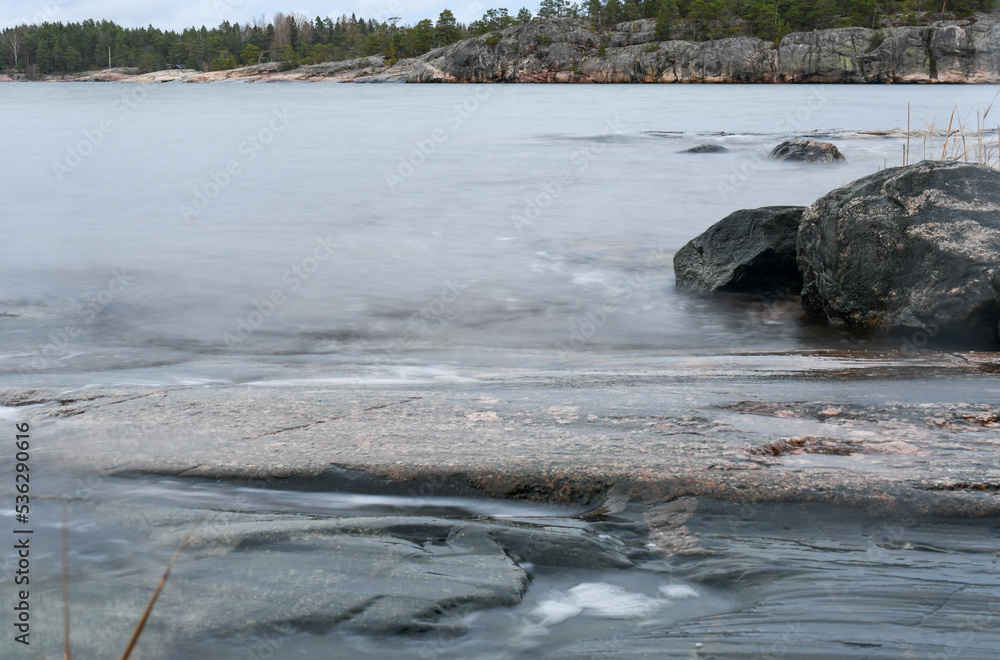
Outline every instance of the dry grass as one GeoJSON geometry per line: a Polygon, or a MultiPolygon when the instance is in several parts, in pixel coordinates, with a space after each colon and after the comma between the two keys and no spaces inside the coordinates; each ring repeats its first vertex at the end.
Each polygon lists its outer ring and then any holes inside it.
{"type": "Polygon", "coordinates": [[[985,110],[976,109],[974,123],[971,109],[964,118],[959,115],[957,103],[949,116],[948,129],[942,134],[935,128],[935,120],[922,122],[927,129],[923,131],[911,130],[909,103],[907,109],[907,125],[906,142],[903,148],[903,165],[908,165],[914,163],[911,141],[912,136],[922,137],[922,160],[935,157],[937,150],[935,143],[936,138],[943,138],[938,160],[947,161],[961,161],[975,163],[989,167],[1000,169],[1000,124],[995,132],[988,128],[987,121],[990,112],[1000,93],[999,91],[985,110]]]}
{"type": "MultiPolygon", "coordinates": [[[[157,600],[168,579],[174,565],[193,534],[204,519],[204,514],[195,522],[181,541],[165,569],[163,574],[135,629],[127,647],[121,660],[128,660],[139,639],[157,600]]],[[[69,595],[68,530],[68,513],[64,505],[62,531],[63,594],[64,616],[64,654],[65,660],[70,660],[71,654],[70,640],[69,595]]]]}
{"type": "Polygon", "coordinates": [[[61,529],[62,549],[62,576],[63,598],[64,634],[64,656],[65,660],[70,660],[71,656],[70,636],[69,587],[69,569],[68,550],[69,546],[68,537],[68,507],[64,501],[62,513],[62,525],[61,529]]]}

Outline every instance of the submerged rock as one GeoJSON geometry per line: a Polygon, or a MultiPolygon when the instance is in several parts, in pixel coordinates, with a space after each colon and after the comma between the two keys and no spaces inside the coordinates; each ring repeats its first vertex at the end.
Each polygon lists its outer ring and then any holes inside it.
{"type": "Polygon", "coordinates": [[[736,211],[714,225],[680,249],[673,258],[677,286],[703,292],[725,291],[753,293],[769,293],[789,289],[797,292],[803,283],[796,261],[796,236],[804,207],[777,206],[736,211]]]}
{"type": "MultiPolygon", "coordinates": [[[[560,569],[634,569],[627,543],[618,537],[598,533],[595,527],[567,519],[555,524],[410,515],[332,517],[211,511],[191,538],[143,634],[143,643],[151,648],[170,648],[179,641],[191,646],[210,638],[280,637],[298,632],[362,634],[445,631],[462,633],[461,616],[478,610],[517,605],[530,584],[532,566],[551,566],[560,569]]],[[[90,575],[73,578],[80,595],[71,602],[76,653],[106,658],[108,649],[123,647],[164,567],[139,551],[99,580],[90,575]]],[[[151,532],[155,545],[169,552],[190,527],[193,510],[103,503],[87,514],[106,525],[140,525],[151,532]]],[[[46,621],[60,621],[53,611],[43,609],[46,621]]],[[[42,625],[38,632],[54,635],[42,625]]]]}
{"type": "Polygon", "coordinates": [[[851,183],[820,198],[804,213],[798,236],[798,261],[804,277],[803,305],[811,316],[863,329],[886,331],[906,330],[925,331],[931,338],[939,333],[996,337],[1000,318],[1000,171],[969,163],[924,161],[915,165],[884,170],[851,183]]]}
{"type": "Polygon", "coordinates": [[[713,144],[701,144],[681,152],[683,153],[717,153],[728,152],[729,150],[721,145],[713,144]]]}
{"type": "Polygon", "coordinates": [[[784,141],[772,150],[770,157],[778,160],[812,162],[837,162],[846,160],[837,147],[831,143],[823,142],[807,139],[793,139],[784,141]]]}

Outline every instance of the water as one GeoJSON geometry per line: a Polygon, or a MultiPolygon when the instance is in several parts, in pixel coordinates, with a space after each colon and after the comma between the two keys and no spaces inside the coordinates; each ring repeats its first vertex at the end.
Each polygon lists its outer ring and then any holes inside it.
{"type": "Polygon", "coordinates": [[[33,649],[56,655],[62,651],[62,587],[57,510],[68,510],[69,576],[74,657],[118,657],[178,540],[201,517],[201,526],[175,567],[142,637],[141,658],[251,660],[258,658],[473,658],[484,660],[527,658],[744,658],[758,655],[779,658],[995,657],[1000,644],[996,582],[998,569],[997,521],[956,521],[924,516],[884,517],[822,505],[768,504],[736,505],[685,497],[644,513],[640,506],[594,520],[581,520],[582,509],[454,497],[277,491],[190,480],[98,478],[76,481],[45,473],[39,500],[53,514],[36,521],[32,544],[33,649]],[[453,597],[457,585],[476,584],[482,597],[507,563],[513,572],[531,574],[522,594],[504,606],[481,609],[453,597]],[[694,543],[689,552],[666,556],[647,551],[647,517],[685,512],[684,531],[694,543]],[[502,556],[457,540],[470,526],[544,534],[520,544],[508,536],[502,556]],[[571,555],[558,547],[558,535],[566,533],[617,560],[609,563],[588,550],[571,555]],[[365,617],[386,603],[400,610],[379,618],[365,617]],[[454,562],[477,555],[471,572],[454,562]],[[414,617],[405,602],[418,598],[414,617]],[[434,609],[423,614],[424,600],[434,609]]]}
{"type": "Polygon", "coordinates": [[[460,377],[463,368],[600,362],[618,356],[810,349],[845,345],[850,339],[797,325],[795,304],[774,307],[713,305],[674,292],[670,257],[685,242],[734,209],[776,204],[808,204],[832,188],[900,161],[904,138],[858,134],[860,130],[905,129],[907,101],[914,121],[945,121],[956,101],[965,110],[987,105],[995,90],[979,86],[447,86],[14,84],[1,88],[5,127],[0,315],[4,374],[78,374],[100,382],[185,379],[249,380],[285,364],[337,372],[359,369],[369,377],[460,377]],[[783,138],[801,135],[827,136],[845,152],[849,164],[835,168],[771,162],[762,157],[783,138]],[[729,154],[681,154],[681,150],[707,141],[727,146],[729,154]]]}
{"type": "MultiPolygon", "coordinates": [[[[13,387],[194,383],[263,386],[450,383],[569,370],[660,367],[698,370],[732,355],[866,346],[863,339],[800,323],[795,302],[717,304],[675,292],[670,257],[688,240],[736,208],[810,203],[831,189],[901,160],[908,101],[914,125],[989,104],[996,90],[980,86],[633,86],[236,84],[232,85],[35,84],[0,85],[4,140],[0,248],[0,386],[13,387]],[[782,139],[804,135],[831,140],[846,154],[847,165],[827,167],[766,161],[764,157],[782,139]],[[724,154],[682,154],[682,150],[709,141],[729,148],[724,154]]],[[[746,646],[780,657],[923,657],[956,649],[961,657],[996,657],[996,525],[913,519],[904,526],[832,509],[702,507],[688,526],[713,553],[697,559],[651,553],[642,510],[584,520],[579,509],[533,508],[476,500],[270,491],[216,483],[95,476],[84,482],[48,472],[39,481],[46,512],[38,514],[39,606],[46,622],[45,652],[60,652],[59,509],[67,498],[72,509],[70,561],[77,649],[116,654],[183,531],[204,512],[209,532],[258,525],[273,535],[251,547],[203,544],[186,553],[144,639],[163,640],[162,657],[300,657],[695,657],[746,657],[746,646]],[[522,559],[499,573],[527,585],[518,603],[472,611],[444,608],[403,633],[330,626],[296,607],[337,608],[330,590],[300,577],[309,569],[337,582],[333,594],[368,599],[373,588],[408,586],[373,564],[355,573],[338,567],[349,554],[331,547],[332,526],[363,520],[374,530],[398,514],[413,528],[388,534],[399,559],[462,581],[462,543],[413,536],[463,526],[577,534],[631,565],[569,566],[522,559]],[[212,613],[228,606],[246,617],[214,627],[212,613]]],[[[907,388],[905,381],[892,385],[903,400],[936,395],[907,388]]],[[[837,456],[788,457],[834,467],[837,456]]],[[[741,424],[776,425],[741,414],[741,424]]],[[[7,422],[21,411],[3,408],[7,422]]]]}

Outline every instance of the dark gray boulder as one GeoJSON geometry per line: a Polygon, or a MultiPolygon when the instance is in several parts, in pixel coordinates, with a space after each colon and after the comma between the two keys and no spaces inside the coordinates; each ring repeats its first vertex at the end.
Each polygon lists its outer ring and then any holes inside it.
{"type": "Polygon", "coordinates": [[[717,153],[728,152],[729,150],[721,145],[713,144],[701,144],[681,152],[683,153],[717,153]]]}
{"type": "Polygon", "coordinates": [[[1000,310],[1000,172],[983,166],[957,162],[924,161],[915,165],[884,170],[851,183],[820,198],[804,212],[798,236],[798,262],[804,277],[803,305],[810,316],[863,329],[886,331],[921,331],[931,338],[939,334],[996,337],[1000,310]]]}
{"type": "Polygon", "coordinates": [[[793,161],[823,163],[843,162],[847,160],[836,146],[831,143],[805,139],[792,139],[783,142],[774,148],[770,154],[771,158],[788,161],[793,161]]]}
{"type": "Polygon", "coordinates": [[[796,261],[796,239],[799,223],[804,207],[777,206],[736,211],[714,225],[680,249],[674,256],[674,267],[677,286],[707,293],[722,291],[749,293],[771,293],[787,290],[797,293],[803,282],[796,261]]]}

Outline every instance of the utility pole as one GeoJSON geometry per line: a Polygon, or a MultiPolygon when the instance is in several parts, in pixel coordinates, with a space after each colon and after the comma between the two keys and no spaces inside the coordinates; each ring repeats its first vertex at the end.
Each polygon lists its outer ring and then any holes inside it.
{"type": "Polygon", "coordinates": [[[111,47],[110,44],[108,48],[109,58],[109,71],[112,67],[111,66],[111,47]]]}

